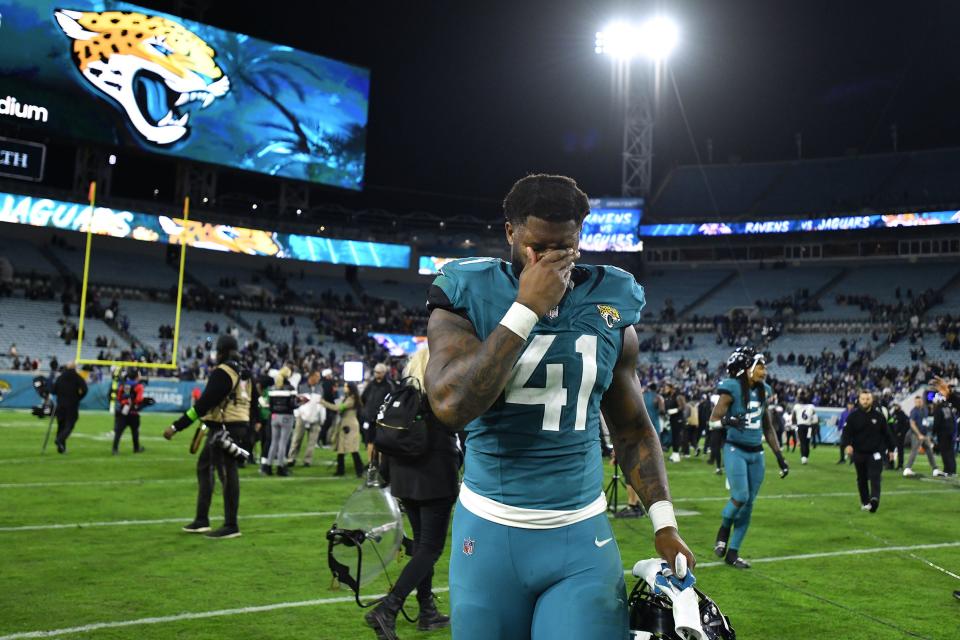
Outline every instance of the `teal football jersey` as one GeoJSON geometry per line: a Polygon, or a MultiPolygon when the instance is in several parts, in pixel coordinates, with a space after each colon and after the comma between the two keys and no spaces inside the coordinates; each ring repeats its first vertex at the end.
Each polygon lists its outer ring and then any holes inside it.
{"type": "Polygon", "coordinates": [[[767,402],[772,396],[773,390],[766,382],[762,383],[765,390],[765,399],[761,401],[758,386],[751,387],[749,394],[749,406],[744,407],[741,385],[739,381],[733,378],[724,378],[718,386],[718,393],[732,396],[732,402],[728,410],[728,415],[735,416],[746,416],[748,425],[742,429],[728,427],[726,431],[726,439],[732,442],[752,446],[760,445],[763,439],[762,420],[763,413],[767,410],[767,402]]]}
{"type": "MultiPolygon", "coordinates": [[[[582,508],[596,500],[602,489],[602,462],[599,444],[600,400],[611,383],[613,371],[621,351],[624,329],[639,321],[645,294],[629,272],[610,266],[577,266],[572,275],[573,286],[558,305],[535,325],[504,392],[487,412],[466,426],[467,438],[464,482],[474,492],[508,506],[537,509],[570,510],[582,508]]],[[[485,340],[496,328],[516,297],[519,283],[509,262],[492,258],[468,258],[445,264],[431,289],[429,307],[449,309],[468,317],[481,340],[485,340]]]]}

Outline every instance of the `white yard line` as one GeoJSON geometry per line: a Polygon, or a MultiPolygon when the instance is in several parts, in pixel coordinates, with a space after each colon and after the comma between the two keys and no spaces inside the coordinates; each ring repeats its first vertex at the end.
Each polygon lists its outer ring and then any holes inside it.
{"type": "MultiPolygon", "coordinates": [[[[779,494],[767,495],[760,493],[757,497],[758,500],[801,499],[806,499],[832,497],[859,497],[859,493],[855,492],[825,492],[823,493],[811,493],[779,494]]],[[[943,489],[933,489],[883,490],[883,496],[896,495],[908,495],[921,494],[954,492],[954,489],[945,488],[943,489]]],[[[730,499],[729,495],[725,496],[710,496],[673,498],[673,502],[726,501],[730,499]]]]}
{"type": "MultiPolygon", "coordinates": [[[[17,532],[98,527],[113,527],[136,526],[181,523],[187,523],[187,517],[176,518],[131,520],[103,521],[16,526],[6,527],[0,527],[0,532],[17,532]]],[[[257,519],[277,519],[330,516],[337,515],[338,512],[304,512],[269,514],[263,514],[243,515],[242,520],[257,519]]]]}
{"type": "MultiPolygon", "coordinates": [[[[101,480],[79,481],[7,483],[0,483],[0,489],[44,488],[76,486],[103,486],[124,485],[197,483],[196,477],[186,477],[184,478],[145,479],[117,480],[101,480]]],[[[306,476],[292,476],[284,478],[279,478],[259,476],[242,477],[242,482],[275,482],[284,484],[294,482],[336,481],[345,479],[341,477],[327,476],[316,477],[306,476]]]]}
{"type": "MultiPolygon", "coordinates": [[[[875,553],[947,548],[960,546],[960,541],[918,545],[878,547],[803,554],[773,557],[748,559],[753,564],[815,559],[842,556],[869,554],[875,553]]],[[[697,563],[697,569],[716,567],[726,565],[723,561],[697,563]]]]}
{"type": "MultiPolygon", "coordinates": [[[[189,612],[166,616],[149,617],[122,621],[104,622],[57,629],[20,632],[0,636],[0,640],[19,640],[31,638],[46,638],[113,628],[160,624],[217,617],[223,617],[285,609],[352,602],[354,598],[350,596],[277,603],[273,604],[198,612],[189,612]]],[[[868,548],[819,553],[751,559],[752,563],[765,563],[814,559],[829,557],[952,547],[960,546],[960,541],[942,543],[902,546],[868,548]]],[[[722,566],[723,562],[698,563],[698,569],[722,566]]],[[[366,596],[370,599],[381,598],[383,594],[366,596]]],[[[433,589],[437,592],[446,592],[446,587],[433,589]]]]}

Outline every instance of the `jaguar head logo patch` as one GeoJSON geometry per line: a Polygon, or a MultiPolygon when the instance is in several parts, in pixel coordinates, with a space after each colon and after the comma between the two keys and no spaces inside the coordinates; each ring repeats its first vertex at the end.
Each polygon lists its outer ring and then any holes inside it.
{"type": "Polygon", "coordinates": [[[621,317],[619,311],[615,308],[609,305],[598,304],[597,307],[600,314],[607,324],[608,328],[613,329],[615,325],[621,321],[621,317]]]}

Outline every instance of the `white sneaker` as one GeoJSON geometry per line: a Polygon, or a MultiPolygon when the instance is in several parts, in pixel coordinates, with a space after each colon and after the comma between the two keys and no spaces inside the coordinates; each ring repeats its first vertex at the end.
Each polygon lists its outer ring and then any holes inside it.
{"type": "Polygon", "coordinates": [[[861,510],[864,511],[870,511],[871,509],[871,505],[869,504],[865,504],[861,505],[861,510]]]}
{"type": "Polygon", "coordinates": [[[671,454],[670,458],[671,462],[677,463],[681,461],[681,458],[679,452],[675,452],[671,454]]]}
{"type": "Polygon", "coordinates": [[[907,467],[903,469],[903,476],[906,477],[911,477],[916,476],[916,474],[911,468],[907,467]]]}
{"type": "Polygon", "coordinates": [[[936,477],[944,475],[942,471],[940,469],[936,468],[932,470],[932,474],[935,478],[936,477]]]}
{"type": "Polygon", "coordinates": [[[801,463],[802,465],[806,465],[808,462],[808,458],[806,457],[801,457],[801,463]]]}

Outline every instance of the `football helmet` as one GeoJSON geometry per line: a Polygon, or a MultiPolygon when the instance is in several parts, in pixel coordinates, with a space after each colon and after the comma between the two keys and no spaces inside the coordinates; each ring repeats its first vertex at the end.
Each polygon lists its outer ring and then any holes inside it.
{"type": "Polygon", "coordinates": [[[726,365],[727,370],[730,376],[734,378],[738,378],[745,373],[749,371],[758,363],[765,363],[765,357],[762,353],[758,353],[754,348],[747,346],[737,348],[728,358],[726,365]]]}
{"type": "MultiPolygon", "coordinates": [[[[662,595],[656,595],[645,579],[639,579],[628,600],[630,632],[630,640],[690,640],[676,633],[671,601],[662,595]]],[[[700,621],[707,640],[735,640],[736,634],[729,621],[712,599],[695,587],[691,585],[698,597],[700,614],[700,621]]]]}

